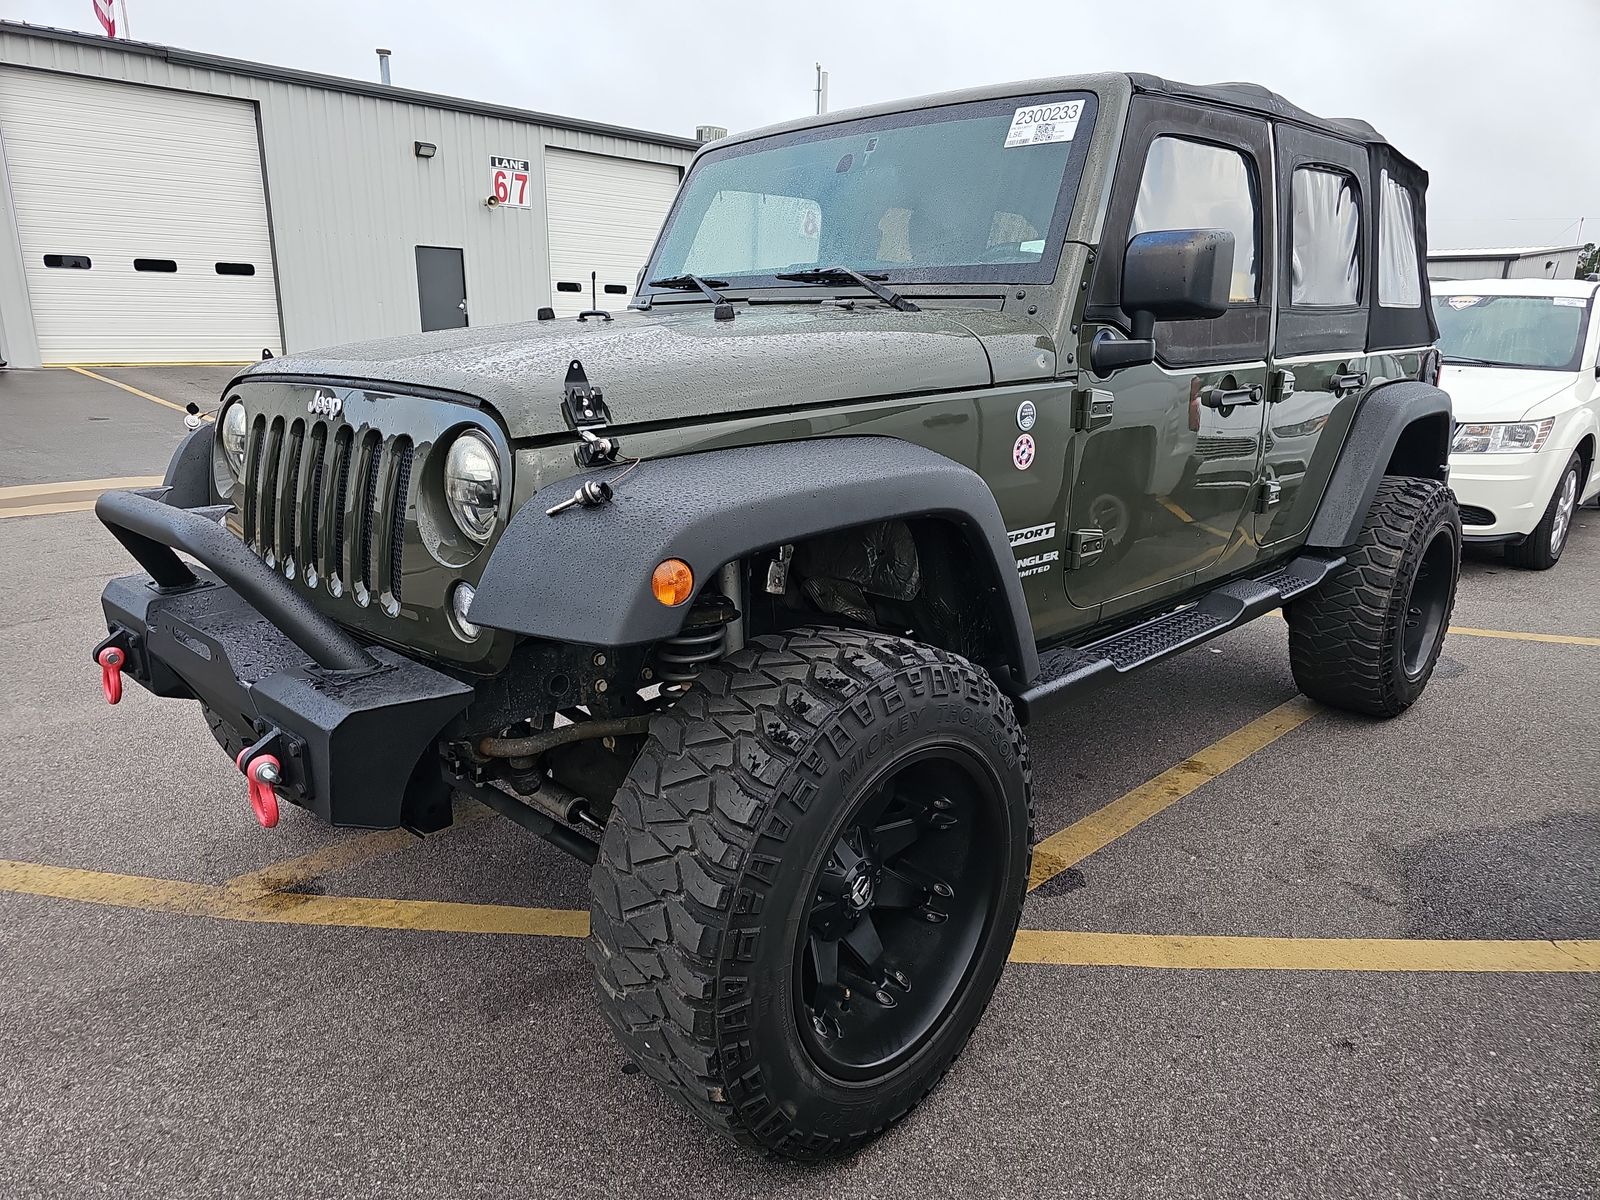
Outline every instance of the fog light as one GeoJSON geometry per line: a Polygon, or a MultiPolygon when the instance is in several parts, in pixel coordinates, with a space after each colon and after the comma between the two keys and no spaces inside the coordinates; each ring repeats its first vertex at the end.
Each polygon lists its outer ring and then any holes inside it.
{"type": "Polygon", "coordinates": [[[480,627],[469,621],[467,615],[475,595],[475,589],[469,584],[463,581],[456,584],[450,595],[450,604],[451,614],[456,632],[462,639],[469,642],[476,641],[481,633],[480,627]]]}

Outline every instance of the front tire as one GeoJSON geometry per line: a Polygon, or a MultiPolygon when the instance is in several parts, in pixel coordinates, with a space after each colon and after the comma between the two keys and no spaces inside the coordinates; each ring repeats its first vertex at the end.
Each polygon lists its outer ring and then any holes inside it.
{"type": "Polygon", "coordinates": [[[1006,961],[1024,899],[1031,854],[1031,782],[1025,742],[1009,702],[986,674],[957,656],[907,640],[825,628],[760,637],[729,659],[708,668],[674,708],[662,714],[617,798],[592,879],[593,931],[590,946],[605,1013],[628,1053],[670,1094],[716,1130],[757,1148],[804,1160],[851,1151],[901,1118],[933,1088],[962,1049],[988,1002],[1006,961]]]}
{"type": "Polygon", "coordinates": [[[1428,479],[1388,476],[1380,484],[1356,544],[1346,551],[1346,562],[1308,596],[1288,605],[1291,663],[1296,684],[1308,697],[1333,707],[1379,717],[1397,716],[1418,698],[1431,678],[1453,610],[1462,542],[1459,513],[1453,495],[1444,484],[1428,479]]]}
{"type": "Polygon", "coordinates": [[[1549,570],[1559,560],[1567,542],[1576,511],[1583,478],[1583,463],[1575,452],[1567,464],[1538,526],[1522,543],[1505,547],[1505,558],[1511,565],[1532,570],[1549,570]]]}

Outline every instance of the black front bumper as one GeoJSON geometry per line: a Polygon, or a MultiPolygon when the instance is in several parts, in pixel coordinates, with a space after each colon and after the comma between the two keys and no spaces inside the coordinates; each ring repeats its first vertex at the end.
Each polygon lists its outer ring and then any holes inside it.
{"type": "Polygon", "coordinates": [[[442,729],[473,697],[471,686],[383,647],[361,645],[218,523],[222,509],[181,509],[162,502],[160,491],[108,492],[96,504],[96,514],[147,572],[111,580],[101,596],[110,643],[126,652],[124,673],[158,696],[200,700],[215,711],[253,753],[273,753],[285,777],[277,793],[337,825],[369,828],[428,827],[449,796],[433,747],[442,729]],[[186,565],[174,551],[180,549],[203,565],[201,570],[186,565]]]}

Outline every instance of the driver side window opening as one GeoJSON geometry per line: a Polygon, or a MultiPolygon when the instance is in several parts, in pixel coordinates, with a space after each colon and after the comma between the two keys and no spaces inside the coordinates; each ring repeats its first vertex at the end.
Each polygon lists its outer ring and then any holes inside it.
{"type": "Polygon", "coordinates": [[[1154,231],[1197,229],[1222,229],[1234,234],[1235,248],[1230,298],[1233,303],[1253,303],[1259,298],[1259,208],[1251,170],[1242,153],[1216,145],[1169,136],[1154,138],[1147,155],[1127,238],[1154,231]]]}

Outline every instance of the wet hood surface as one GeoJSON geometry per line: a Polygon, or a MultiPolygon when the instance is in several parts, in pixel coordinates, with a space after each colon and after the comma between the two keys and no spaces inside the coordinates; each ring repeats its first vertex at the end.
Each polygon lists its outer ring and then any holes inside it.
{"type": "Polygon", "coordinates": [[[1506,422],[1519,420],[1547,399],[1572,386],[1576,374],[1562,371],[1486,367],[1446,363],[1440,385],[1451,397],[1454,418],[1460,422],[1506,422]]]}
{"type": "Polygon", "coordinates": [[[661,306],[650,312],[618,311],[612,320],[564,320],[434,332],[337,347],[262,362],[246,373],[249,378],[294,375],[366,381],[400,392],[420,387],[478,397],[499,412],[515,438],[564,433],[561,404],[568,363],[579,359],[591,385],[601,389],[616,427],[820,403],[988,386],[995,380],[985,342],[1038,345],[1041,365],[1051,345],[1039,325],[993,311],[938,309],[908,312],[867,305],[846,309],[808,304],[740,306],[733,321],[714,321],[710,304],[661,306]]]}

